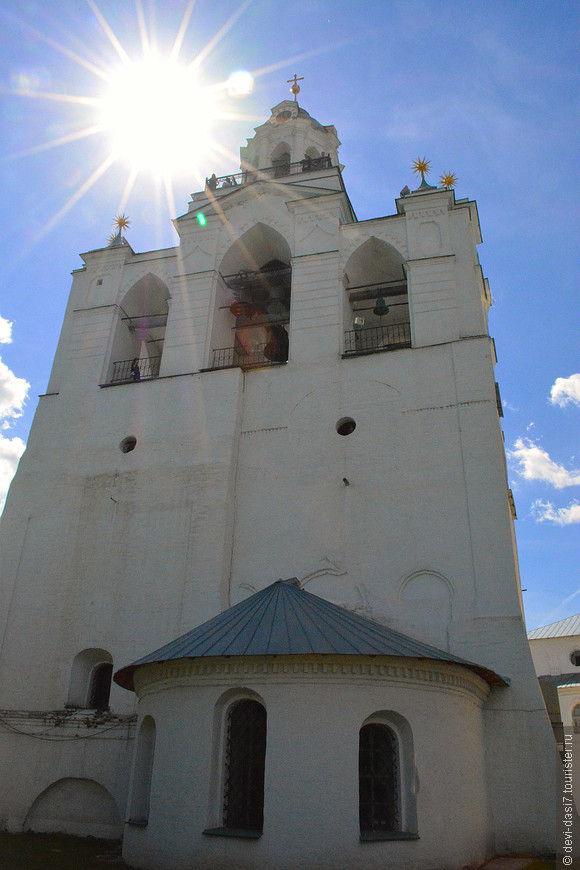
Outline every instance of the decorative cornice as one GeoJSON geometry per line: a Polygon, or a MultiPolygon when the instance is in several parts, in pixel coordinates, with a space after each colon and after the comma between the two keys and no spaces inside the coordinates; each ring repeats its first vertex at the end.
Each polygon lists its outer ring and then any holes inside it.
{"type": "Polygon", "coordinates": [[[406,212],[407,217],[411,220],[415,220],[434,217],[440,215],[448,214],[449,209],[445,206],[441,206],[437,207],[416,209],[407,209],[406,212]]]}
{"type": "Polygon", "coordinates": [[[313,680],[336,680],[364,682],[379,682],[394,685],[466,693],[483,703],[489,693],[489,687],[478,675],[461,666],[429,660],[402,659],[389,656],[275,656],[205,657],[194,659],[183,659],[142,665],[134,673],[135,690],[139,698],[178,686],[198,687],[210,683],[230,683],[241,679],[259,684],[284,681],[291,683],[313,680]]]}
{"type": "Polygon", "coordinates": [[[272,432],[276,431],[287,430],[289,426],[282,426],[270,427],[266,427],[257,429],[245,430],[241,430],[240,435],[248,435],[260,433],[265,432],[272,432]]]}
{"type": "Polygon", "coordinates": [[[428,406],[417,408],[410,408],[401,410],[403,414],[416,413],[427,411],[442,410],[454,410],[461,407],[466,407],[485,404],[494,404],[493,399],[474,400],[469,401],[455,402],[444,405],[434,406],[428,406]]]}
{"type": "Polygon", "coordinates": [[[408,259],[404,265],[404,269],[408,272],[410,268],[419,265],[424,266],[422,265],[430,266],[435,261],[448,260],[453,262],[457,259],[455,254],[442,253],[444,254],[436,254],[432,256],[418,257],[408,259]]]}

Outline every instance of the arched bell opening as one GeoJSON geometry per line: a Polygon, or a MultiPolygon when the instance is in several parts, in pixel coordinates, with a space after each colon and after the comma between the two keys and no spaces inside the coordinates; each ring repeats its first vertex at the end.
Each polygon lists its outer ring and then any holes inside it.
{"type": "Polygon", "coordinates": [[[274,149],[271,156],[271,164],[274,168],[274,177],[281,177],[290,174],[291,154],[290,146],[285,142],[281,142],[274,149]]]}
{"type": "Polygon", "coordinates": [[[369,239],[353,253],[346,264],[344,277],[347,300],[345,307],[345,354],[354,355],[411,346],[411,339],[407,283],[403,257],[396,249],[387,243],[373,237],[369,239]]]}
{"type": "Polygon", "coordinates": [[[168,314],[169,291],[164,282],[156,276],[150,273],[142,278],[126,293],[119,306],[119,315],[114,337],[108,382],[113,383],[135,382],[158,377],[162,358],[168,314]]]}
{"type": "Polygon", "coordinates": [[[287,361],[289,352],[289,335],[291,296],[291,282],[290,249],[284,238],[271,228],[259,223],[233,245],[222,260],[216,297],[216,308],[212,338],[212,367],[217,368],[236,366],[246,369],[287,361]]]}

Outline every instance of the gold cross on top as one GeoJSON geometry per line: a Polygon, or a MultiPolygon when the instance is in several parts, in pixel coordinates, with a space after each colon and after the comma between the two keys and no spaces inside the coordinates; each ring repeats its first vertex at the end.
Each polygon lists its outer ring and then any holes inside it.
{"type": "Polygon", "coordinates": [[[294,94],[294,99],[297,103],[297,96],[300,91],[300,86],[298,85],[298,81],[304,80],[304,77],[298,77],[295,73],[293,79],[286,81],[292,84],[290,91],[294,94]]]}

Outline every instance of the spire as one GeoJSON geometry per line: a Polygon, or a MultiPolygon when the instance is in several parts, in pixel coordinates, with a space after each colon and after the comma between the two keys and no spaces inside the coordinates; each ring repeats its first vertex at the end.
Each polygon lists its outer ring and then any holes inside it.
{"type": "Polygon", "coordinates": [[[130,225],[130,219],[123,214],[117,214],[113,222],[118,232],[112,232],[108,239],[109,245],[111,247],[127,244],[122,236],[122,231],[128,229],[130,225]]]}

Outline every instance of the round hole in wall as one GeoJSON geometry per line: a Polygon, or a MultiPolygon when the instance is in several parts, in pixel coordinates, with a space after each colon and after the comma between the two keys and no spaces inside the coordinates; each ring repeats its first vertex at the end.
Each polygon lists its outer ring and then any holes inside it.
{"type": "Polygon", "coordinates": [[[577,667],[580,667],[580,650],[574,650],[570,655],[570,660],[573,665],[577,667]]]}
{"type": "Polygon", "coordinates": [[[121,452],[126,454],[134,450],[136,446],[137,442],[137,438],[133,436],[129,436],[124,438],[119,445],[121,452]]]}
{"type": "Polygon", "coordinates": [[[354,419],[350,417],[343,417],[337,422],[336,426],[336,430],[339,435],[344,436],[350,435],[354,431],[356,427],[356,423],[354,419]]]}

